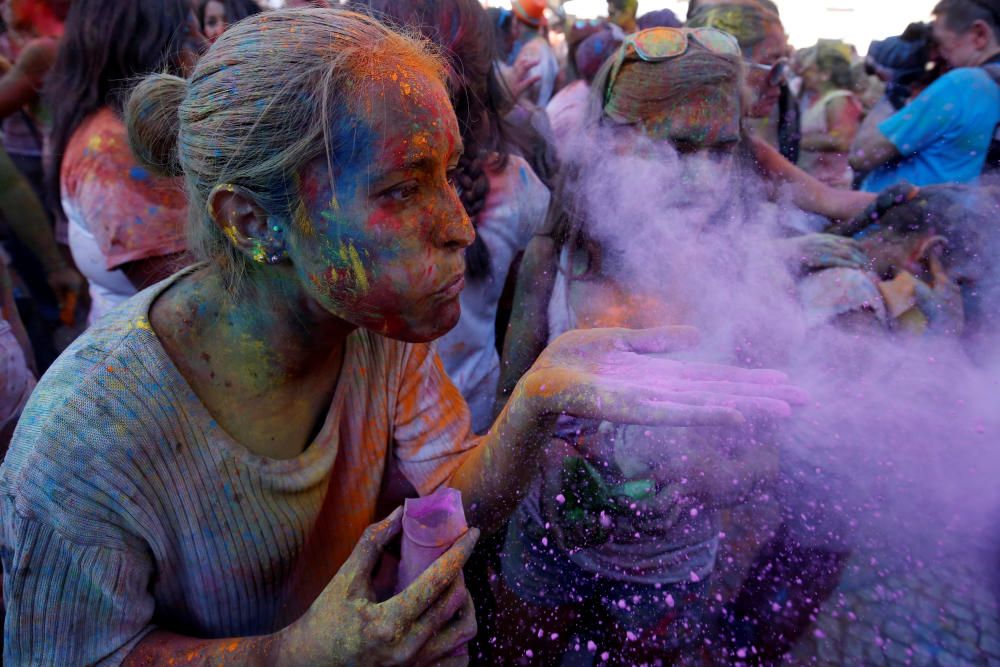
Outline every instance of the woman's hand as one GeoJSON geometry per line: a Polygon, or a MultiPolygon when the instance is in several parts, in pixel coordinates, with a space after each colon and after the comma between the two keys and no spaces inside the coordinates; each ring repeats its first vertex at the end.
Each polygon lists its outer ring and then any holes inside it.
{"type": "Polygon", "coordinates": [[[791,268],[807,272],[831,268],[841,268],[866,269],[871,262],[860,245],[852,239],[830,234],[807,234],[777,241],[781,253],[791,268]]]}
{"type": "Polygon", "coordinates": [[[376,601],[372,582],[373,572],[386,545],[401,532],[401,507],[384,520],[368,528],[343,566],[302,618],[282,632],[279,664],[293,665],[415,665],[467,663],[467,656],[450,656],[454,651],[468,643],[476,635],[476,620],[471,598],[459,576],[478,539],[479,530],[472,528],[400,594],[380,603],[376,601]]]}
{"type": "Polygon", "coordinates": [[[805,403],[805,392],[788,384],[788,377],[777,371],[744,369],[713,364],[677,361],[655,356],[689,348],[697,344],[698,332],[691,327],[663,327],[643,330],[609,329],[575,330],[562,335],[544,351],[522,380],[513,400],[529,400],[540,414],[567,415],[616,423],[661,426],[723,426],[743,423],[746,418],[788,416],[791,404],[805,403]]]}

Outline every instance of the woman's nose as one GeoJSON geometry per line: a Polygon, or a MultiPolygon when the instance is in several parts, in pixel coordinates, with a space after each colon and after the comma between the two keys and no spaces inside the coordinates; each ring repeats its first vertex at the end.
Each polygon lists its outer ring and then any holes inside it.
{"type": "Polygon", "coordinates": [[[439,214],[435,216],[434,235],[434,243],[441,247],[458,250],[463,249],[471,245],[475,239],[476,233],[473,225],[457,194],[449,187],[449,192],[442,204],[439,214]]]}

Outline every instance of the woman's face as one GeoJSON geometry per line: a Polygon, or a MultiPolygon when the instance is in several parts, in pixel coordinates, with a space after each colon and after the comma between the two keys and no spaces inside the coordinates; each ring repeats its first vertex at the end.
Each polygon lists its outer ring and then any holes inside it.
{"type": "Polygon", "coordinates": [[[313,162],[300,173],[302,208],[295,222],[288,251],[304,289],[321,308],[353,324],[405,342],[426,342],[442,336],[456,324],[460,316],[459,296],[464,284],[464,250],[476,236],[450,178],[462,151],[457,122],[443,83],[418,68],[392,67],[375,78],[357,116],[329,129],[335,145],[346,146],[345,155],[333,155],[333,176],[324,157],[313,162]]]}
{"type": "MultiPolygon", "coordinates": [[[[758,68],[748,67],[746,80],[751,96],[751,105],[749,109],[749,116],[753,118],[766,118],[774,111],[780,97],[780,82],[777,86],[770,81],[770,73],[758,68]]],[[[787,39],[781,27],[775,24],[768,26],[765,39],[754,47],[750,60],[758,65],[773,66],[786,55],[787,45],[787,39]]]]}
{"type": "Polygon", "coordinates": [[[213,43],[221,36],[227,27],[225,6],[220,2],[212,0],[205,7],[203,29],[203,33],[208,40],[213,43]]]}
{"type": "Polygon", "coordinates": [[[819,92],[828,79],[828,77],[822,73],[816,65],[812,64],[804,68],[801,73],[804,89],[811,92],[819,92]]]}

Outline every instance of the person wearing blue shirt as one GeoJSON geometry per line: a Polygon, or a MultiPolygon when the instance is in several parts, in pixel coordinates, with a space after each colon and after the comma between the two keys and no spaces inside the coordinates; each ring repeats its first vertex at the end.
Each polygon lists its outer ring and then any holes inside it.
{"type": "Polygon", "coordinates": [[[870,172],[862,185],[863,191],[876,192],[903,180],[918,186],[952,182],[965,183],[975,182],[981,174],[993,136],[1000,121],[1000,88],[981,66],[1000,55],[1000,0],[943,0],[935,7],[934,38],[942,56],[953,69],[936,81],[908,105],[887,118],[875,110],[862,127],[851,151],[851,164],[856,170],[870,172]]]}

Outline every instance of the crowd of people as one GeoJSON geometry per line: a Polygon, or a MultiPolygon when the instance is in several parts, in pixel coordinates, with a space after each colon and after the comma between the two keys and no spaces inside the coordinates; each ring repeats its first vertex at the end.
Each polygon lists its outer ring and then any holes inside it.
{"type": "Polygon", "coordinates": [[[995,387],[1000,361],[997,224],[1000,106],[1000,0],[940,0],[932,20],[859,52],[834,39],[795,51],[770,0],[692,0],[684,18],[666,10],[641,14],[638,0],[609,0],[606,19],[578,20],[549,0],[512,0],[510,9],[486,8],[477,0],[287,0],[280,9],[245,0],[0,0],[0,315],[0,560],[3,570],[3,660],[9,665],[158,664],[777,664],[796,645],[836,587],[879,501],[847,469],[874,452],[917,452],[943,438],[923,421],[961,408],[997,444],[995,387]],[[401,592],[395,584],[409,500],[444,488],[458,490],[470,528],[401,592]],[[778,503],[780,519],[756,550],[741,585],[724,600],[717,585],[731,512],[763,497],[778,503]],[[940,381],[957,407],[906,393],[940,381]],[[984,368],[995,383],[967,399],[963,391],[984,368]],[[894,418],[903,395],[913,416],[894,418]],[[927,358],[948,370],[923,374],[927,358]]]}

